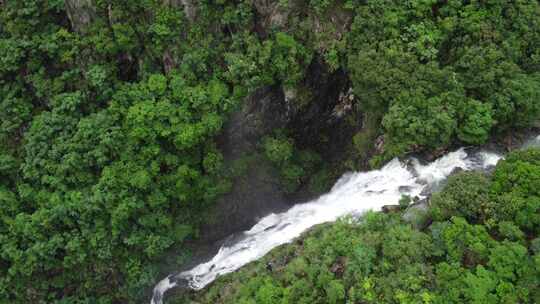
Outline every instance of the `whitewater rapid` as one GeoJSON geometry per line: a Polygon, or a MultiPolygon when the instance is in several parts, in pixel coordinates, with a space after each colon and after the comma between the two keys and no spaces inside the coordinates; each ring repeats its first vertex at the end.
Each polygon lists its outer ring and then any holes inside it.
{"type": "Polygon", "coordinates": [[[403,195],[422,198],[450,175],[455,169],[470,170],[486,170],[495,165],[503,157],[493,152],[468,150],[462,148],[425,165],[413,157],[401,162],[396,158],[380,169],[367,172],[347,173],[338,180],[330,192],[310,202],[295,205],[286,212],[268,215],[234,241],[224,244],[212,259],[195,267],[191,270],[168,276],[156,285],[151,304],[162,304],[163,293],[182,282],[190,288],[200,290],[220,276],[232,272],[249,263],[260,258],[277,246],[290,242],[315,225],[336,220],[345,215],[360,215],[369,210],[379,211],[384,205],[396,204],[403,195]]]}

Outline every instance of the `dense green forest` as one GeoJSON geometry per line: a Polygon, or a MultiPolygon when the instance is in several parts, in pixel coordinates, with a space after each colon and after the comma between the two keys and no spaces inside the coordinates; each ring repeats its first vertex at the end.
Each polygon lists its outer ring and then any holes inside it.
{"type": "Polygon", "coordinates": [[[180,298],[177,303],[281,304],[394,303],[408,304],[457,303],[491,304],[496,303],[540,303],[540,149],[515,152],[499,163],[491,176],[475,172],[467,172],[452,176],[442,192],[436,193],[431,199],[431,211],[415,216],[413,222],[405,221],[401,213],[369,213],[359,220],[345,219],[337,223],[316,228],[303,239],[277,249],[262,260],[251,264],[237,273],[221,278],[204,293],[180,298]],[[187,301],[189,297],[196,298],[196,302],[187,301]]]}
{"type": "MultiPolygon", "coordinates": [[[[279,88],[286,92],[296,92],[287,107],[306,110],[318,102],[310,88],[309,70],[321,65],[328,74],[345,75],[354,97],[344,120],[353,127],[360,123],[351,117],[363,116],[362,122],[348,140],[347,152],[337,169],[356,169],[369,160],[372,167],[405,153],[442,151],[457,144],[478,145],[538,123],[540,108],[540,5],[538,1],[474,0],[366,0],[360,1],[307,0],[271,1],[249,0],[0,0],[0,303],[140,303],[148,300],[149,290],[164,274],[158,265],[170,248],[180,257],[188,253],[184,242],[197,238],[211,208],[219,198],[230,191],[238,171],[227,165],[220,143],[224,127],[248,97],[262,87],[279,88]],[[374,149],[377,138],[384,138],[382,148],[374,149]]],[[[305,258],[297,257],[282,277],[269,275],[254,279],[231,295],[231,303],[273,303],[286,297],[292,303],[314,303],[328,296],[329,302],[376,303],[381,300],[397,303],[433,302],[456,303],[462,300],[538,303],[538,282],[538,216],[538,152],[529,152],[511,157],[490,179],[475,175],[456,178],[444,195],[438,196],[437,222],[429,231],[415,231],[392,216],[371,214],[362,225],[339,224],[306,241],[305,258]],[[352,263],[361,269],[346,268],[342,278],[327,271],[338,255],[368,262],[352,263]],[[468,203],[478,199],[483,209],[468,203]]],[[[332,139],[315,132],[309,136],[324,145],[302,146],[298,128],[280,128],[260,140],[259,151],[280,174],[287,192],[294,192],[311,177],[328,176],[319,146],[332,146],[332,139]]],[[[320,178],[323,189],[333,178],[320,178]]]]}

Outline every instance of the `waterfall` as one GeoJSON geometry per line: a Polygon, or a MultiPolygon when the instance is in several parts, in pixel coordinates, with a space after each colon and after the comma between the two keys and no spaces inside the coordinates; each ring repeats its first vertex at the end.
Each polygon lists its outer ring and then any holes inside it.
{"type": "Polygon", "coordinates": [[[234,271],[250,262],[259,259],[275,247],[290,242],[315,225],[336,220],[345,215],[360,215],[369,210],[379,211],[384,205],[396,204],[403,195],[414,197],[425,198],[425,193],[434,189],[456,169],[469,170],[485,170],[494,166],[503,157],[498,154],[484,151],[470,151],[463,148],[446,155],[428,164],[423,164],[415,158],[410,158],[402,162],[396,158],[380,169],[367,172],[346,173],[338,180],[329,193],[309,202],[295,205],[283,213],[273,213],[263,218],[249,230],[242,233],[240,237],[222,245],[217,254],[210,260],[197,266],[190,270],[168,276],[156,285],[151,304],[162,304],[163,294],[169,289],[181,284],[198,291],[220,276],[234,271]]]}

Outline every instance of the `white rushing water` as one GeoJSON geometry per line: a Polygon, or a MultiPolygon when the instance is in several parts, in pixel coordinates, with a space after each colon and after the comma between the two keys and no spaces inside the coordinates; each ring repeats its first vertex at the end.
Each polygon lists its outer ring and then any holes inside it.
{"type": "Polygon", "coordinates": [[[243,232],[242,236],[236,239],[234,243],[224,244],[210,261],[198,265],[191,270],[168,276],[155,286],[151,304],[162,304],[163,294],[169,289],[174,287],[181,281],[187,283],[188,287],[198,290],[203,288],[221,275],[233,272],[248,263],[260,258],[277,246],[290,242],[315,225],[336,220],[340,217],[350,214],[359,215],[369,210],[379,211],[384,205],[397,203],[402,195],[417,196],[423,199],[423,191],[431,189],[445,179],[457,168],[465,170],[484,170],[496,165],[501,156],[497,154],[483,151],[468,153],[464,148],[450,153],[426,165],[422,165],[417,159],[411,158],[404,162],[394,159],[381,169],[367,172],[347,173],[339,179],[330,192],[312,201],[294,206],[285,212],[277,214],[273,213],[263,218],[248,231],[243,232]]]}
{"type": "Polygon", "coordinates": [[[527,141],[523,146],[523,148],[538,147],[540,146],[540,135],[537,136],[527,141]]]}

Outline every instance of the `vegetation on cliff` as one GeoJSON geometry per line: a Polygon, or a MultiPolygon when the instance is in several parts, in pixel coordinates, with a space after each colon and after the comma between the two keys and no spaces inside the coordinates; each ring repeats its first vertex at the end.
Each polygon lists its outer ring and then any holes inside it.
{"type": "MultiPolygon", "coordinates": [[[[0,0],[0,298],[10,303],[139,303],[160,276],[157,265],[169,248],[176,247],[178,256],[184,256],[183,242],[197,237],[211,205],[230,188],[231,169],[226,166],[218,139],[231,113],[237,111],[245,97],[265,85],[298,94],[286,94],[288,108],[305,109],[314,99],[306,89],[306,71],[317,63],[329,72],[347,75],[355,97],[335,111],[339,117],[359,130],[348,142],[355,149],[342,162],[351,169],[371,155],[376,137],[384,136],[384,143],[374,163],[412,151],[436,150],[455,143],[482,144],[491,136],[528,126],[538,118],[540,102],[540,4],[536,1],[443,1],[435,0],[387,1],[292,1],[64,0],[0,0]],[[348,117],[363,117],[362,123],[348,117]]],[[[291,127],[261,139],[260,150],[277,168],[288,192],[295,192],[317,168],[326,166],[318,151],[334,139],[308,133],[318,145],[301,146],[303,133],[291,127]]],[[[515,224],[504,231],[522,231],[525,237],[499,244],[510,247],[521,257],[537,222],[528,222],[538,207],[524,194],[507,194],[511,186],[496,174],[488,192],[499,191],[507,212],[516,212],[515,224]]],[[[533,294],[525,294],[523,285],[533,267],[528,267],[524,273],[505,278],[501,294],[514,288],[520,299],[532,299],[533,294]]],[[[340,300],[352,284],[331,280],[333,299],[340,300]]],[[[470,276],[490,276],[490,267],[470,272],[470,276]]],[[[311,184],[322,184],[331,180],[323,171],[311,184]]],[[[481,261],[488,263],[491,250],[500,243],[496,239],[481,261]]],[[[478,221],[501,220],[477,213],[478,221]]],[[[468,229],[478,229],[462,220],[459,224],[468,229]]],[[[415,232],[421,244],[427,237],[415,232]]],[[[491,230],[480,235],[487,239],[491,230]]]]}

